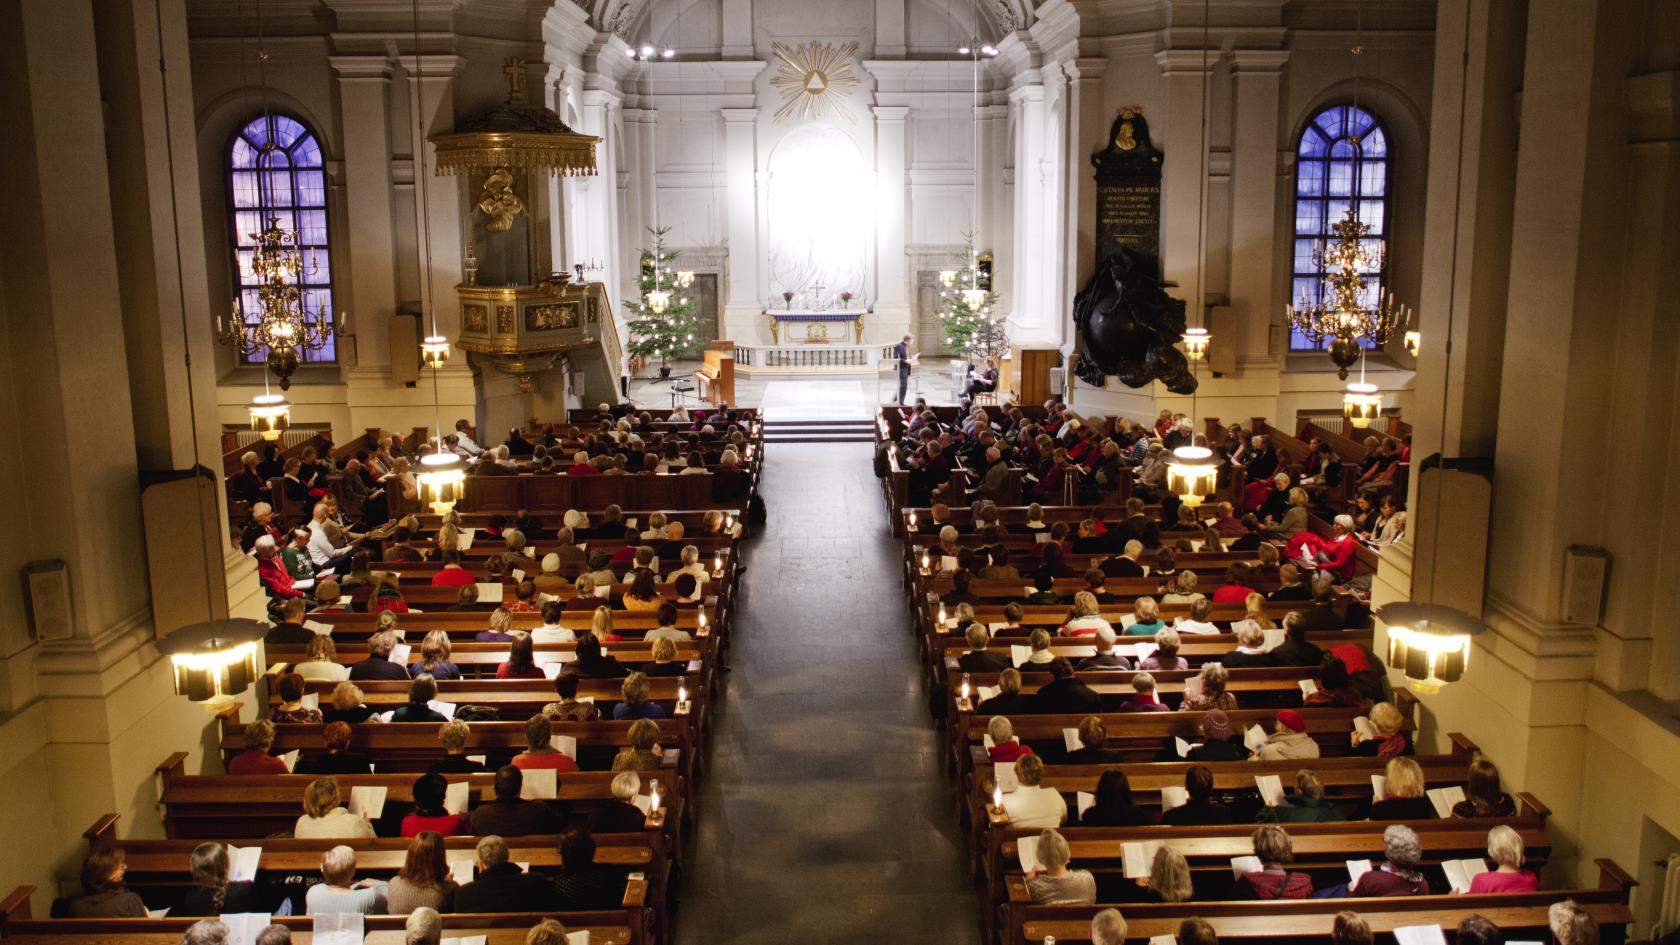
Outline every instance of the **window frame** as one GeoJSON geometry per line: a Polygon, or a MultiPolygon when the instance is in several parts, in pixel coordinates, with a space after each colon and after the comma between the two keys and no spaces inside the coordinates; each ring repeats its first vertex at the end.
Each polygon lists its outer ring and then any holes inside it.
{"type": "MultiPolygon", "coordinates": [[[[1389,253],[1395,204],[1393,134],[1375,112],[1349,101],[1337,101],[1315,108],[1296,136],[1290,201],[1290,274],[1286,302],[1297,304],[1303,280],[1311,280],[1312,290],[1308,301],[1317,302],[1323,295],[1323,268],[1308,261],[1303,267],[1300,246],[1306,240],[1322,247],[1335,237],[1329,230],[1341,217],[1330,218],[1330,205],[1341,202],[1358,207],[1360,221],[1370,223],[1366,204],[1380,203],[1380,226],[1371,228],[1364,241],[1375,244],[1381,253],[1382,265],[1366,274],[1368,294],[1379,300],[1389,286],[1389,253]],[[1347,166],[1348,188],[1346,195],[1330,193],[1336,165],[1347,166]],[[1336,144],[1346,140],[1352,127],[1364,128],[1350,155],[1335,155],[1336,144]],[[1366,167],[1380,164],[1380,194],[1367,196],[1366,167]],[[1320,170],[1317,191],[1303,194],[1302,171],[1316,165],[1320,170]],[[1315,232],[1302,229],[1302,211],[1305,205],[1316,205],[1319,226],[1315,232]],[[1341,119],[1341,132],[1333,137],[1320,123],[1326,116],[1339,112],[1341,119]],[[1380,153],[1367,154],[1367,145],[1373,134],[1379,135],[1380,153]],[[1321,142],[1316,154],[1305,153],[1309,141],[1321,142]]],[[[1313,344],[1288,325],[1287,354],[1322,352],[1325,344],[1313,344]]],[[[1369,352],[1381,352],[1384,346],[1363,335],[1360,344],[1369,352]]]]}
{"type": "MultiPolygon", "coordinates": [[[[245,303],[255,293],[256,283],[248,281],[241,253],[255,244],[245,241],[249,226],[241,226],[241,215],[256,214],[257,227],[266,227],[268,218],[279,215],[281,226],[299,236],[298,248],[306,262],[313,259],[320,270],[300,283],[308,313],[322,302],[329,319],[334,311],[333,260],[326,160],[320,136],[304,118],[290,112],[275,110],[252,115],[239,123],[222,149],[232,296],[242,303],[240,309],[246,325],[255,324],[254,307],[245,303]],[[273,203],[272,180],[275,173],[284,174],[289,203],[273,203]],[[305,214],[319,214],[319,239],[304,240],[303,220],[305,214]],[[256,204],[241,206],[241,175],[251,175],[251,186],[255,188],[256,204]],[[251,136],[261,130],[262,140],[283,139],[290,133],[290,139],[268,152],[251,136]],[[264,154],[281,153],[286,156],[285,168],[265,167],[264,154]],[[240,144],[254,152],[250,164],[240,164],[240,144]],[[313,189],[319,192],[319,202],[299,202],[313,189]],[[306,175],[318,175],[318,188],[305,187],[306,175]],[[300,153],[313,163],[299,163],[300,153]]],[[[333,366],[339,363],[338,338],[331,335],[323,348],[299,351],[302,366],[333,366]]],[[[240,366],[260,366],[266,364],[267,350],[248,355],[242,348],[236,352],[240,366]]]]}

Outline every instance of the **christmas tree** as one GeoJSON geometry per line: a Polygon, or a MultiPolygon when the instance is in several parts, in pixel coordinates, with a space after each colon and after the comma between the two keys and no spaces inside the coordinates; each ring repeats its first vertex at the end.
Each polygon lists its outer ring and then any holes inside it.
{"type": "Polygon", "coordinates": [[[947,347],[972,360],[1004,355],[1009,344],[1006,328],[1006,316],[994,310],[999,298],[991,289],[990,273],[977,270],[973,244],[970,238],[963,268],[943,271],[940,275],[942,286],[939,317],[945,334],[947,347]]]}
{"type": "Polygon", "coordinates": [[[631,355],[650,362],[657,359],[663,367],[671,360],[692,354],[701,344],[698,309],[695,298],[688,292],[694,273],[674,269],[678,253],[665,249],[665,239],[670,227],[648,228],[653,238],[653,248],[641,252],[638,285],[638,297],[627,301],[629,340],[627,347],[631,355]]]}

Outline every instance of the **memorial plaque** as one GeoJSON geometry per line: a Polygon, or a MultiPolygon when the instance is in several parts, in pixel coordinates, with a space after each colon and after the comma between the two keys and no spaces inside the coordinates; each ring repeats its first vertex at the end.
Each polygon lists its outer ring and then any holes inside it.
{"type": "Polygon", "coordinates": [[[1121,109],[1114,123],[1105,149],[1091,156],[1096,182],[1096,264],[1123,246],[1158,260],[1160,251],[1160,226],[1162,155],[1153,145],[1140,107],[1133,106],[1121,109]]]}

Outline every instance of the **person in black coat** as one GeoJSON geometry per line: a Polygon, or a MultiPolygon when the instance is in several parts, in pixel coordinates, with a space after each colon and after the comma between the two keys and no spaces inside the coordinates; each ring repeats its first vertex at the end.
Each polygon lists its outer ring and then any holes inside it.
{"type": "Polygon", "coordinates": [[[1089,765],[1118,763],[1124,760],[1124,754],[1119,748],[1109,748],[1106,744],[1108,735],[1106,727],[1098,716],[1090,716],[1083,720],[1078,727],[1078,736],[1081,747],[1066,754],[1065,764],[1074,765],[1089,765]]]}
{"type": "Polygon", "coordinates": [[[1011,667],[1002,671],[999,676],[999,694],[980,702],[976,707],[975,714],[980,716],[1001,715],[1013,715],[1031,711],[1034,699],[1020,692],[1021,676],[1017,669],[1011,667]]]}
{"type": "Polygon", "coordinates": [[[313,631],[304,627],[302,622],[308,607],[307,602],[301,598],[290,598],[281,603],[278,611],[283,621],[276,624],[264,635],[264,643],[269,645],[284,644],[307,645],[315,635],[313,631]]]}
{"type": "Polygon", "coordinates": [[[972,577],[971,573],[965,568],[960,568],[952,574],[952,581],[953,589],[941,598],[941,603],[948,607],[954,607],[959,604],[966,603],[977,606],[980,602],[980,598],[970,592],[972,577]]]}
{"type": "Polygon", "coordinates": [[[1284,666],[1318,666],[1323,660],[1324,652],[1320,647],[1306,640],[1307,628],[1297,612],[1292,612],[1285,617],[1284,626],[1286,633],[1285,641],[1271,650],[1268,654],[1275,665],[1284,666]]]}
{"type": "Polygon", "coordinates": [[[1146,548],[1160,547],[1159,525],[1145,514],[1145,504],[1141,499],[1129,498],[1126,503],[1127,511],[1127,518],[1118,525],[1110,529],[1108,535],[1111,546],[1114,550],[1123,550],[1128,541],[1137,540],[1146,548]]]}
{"type": "Polygon", "coordinates": [[[1246,760],[1251,754],[1238,735],[1233,733],[1226,713],[1222,710],[1214,709],[1205,713],[1198,727],[1204,739],[1203,743],[1195,747],[1185,756],[1186,760],[1198,762],[1246,760]]]}
{"type": "Polygon", "coordinates": [[[176,916],[212,916],[260,911],[256,889],[251,881],[230,882],[230,861],[226,847],[219,843],[207,842],[196,846],[190,855],[191,887],[171,913],[176,916]]]}
{"type": "Polygon", "coordinates": [[[1190,798],[1186,804],[1164,811],[1161,818],[1161,824],[1171,826],[1194,825],[1215,825],[1239,823],[1247,820],[1234,807],[1213,800],[1214,777],[1211,769],[1199,764],[1187,770],[1185,777],[1185,788],[1190,798]]]}
{"type": "Polygon", "coordinates": [[[586,635],[576,643],[577,658],[571,666],[581,678],[626,678],[630,673],[630,668],[622,664],[614,657],[602,654],[600,641],[592,635],[586,635]]]}
{"type": "Polygon", "coordinates": [[[497,769],[494,785],[494,799],[473,809],[469,817],[472,833],[476,835],[523,836],[555,833],[563,827],[566,819],[547,802],[520,799],[523,782],[523,772],[512,764],[497,769]]]}
{"type": "Polygon", "coordinates": [[[1012,666],[1010,658],[1006,654],[987,651],[991,637],[985,625],[975,620],[968,625],[965,635],[970,650],[959,657],[958,666],[963,673],[1000,673],[1012,666]]]}
{"type": "Polygon", "coordinates": [[[397,642],[395,634],[387,630],[376,633],[369,640],[369,657],[350,665],[347,677],[352,681],[363,680],[408,680],[410,677],[406,666],[388,659],[397,642]]]}
{"type": "Polygon", "coordinates": [[[619,870],[594,862],[596,847],[592,834],[586,829],[573,829],[561,835],[559,842],[562,867],[553,880],[562,910],[600,910],[617,908],[622,904],[627,878],[619,870]]]}
{"type": "Polygon", "coordinates": [[[1092,689],[1078,679],[1070,662],[1064,657],[1057,657],[1049,664],[1052,681],[1042,686],[1034,697],[1033,711],[1043,714],[1066,714],[1097,713],[1102,711],[1101,697],[1092,689]]]}
{"type": "Polygon", "coordinates": [[[499,835],[488,835],[479,840],[476,849],[478,868],[477,878],[455,890],[446,897],[441,911],[476,913],[537,912],[558,911],[563,908],[559,894],[552,882],[539,875],[526,873],[516,864],[508,862],[507,842],[499,835]]]}
{"type": "Polygon", "coordinates": [[[1094,804],[1082,814],[1078,822],[1082,826],[1100,827],[1151,826],[1158,822],[1158,818],[1152,811],[1134,804],[1128,779],[1123,771],[1118,769],[1110,769],[1103,772],[1094,792],[1094,804]]]}
{"type": "Polygon", "coordinates": [[[622,771],[615,775],[611,783],[611,790],[615,799],[598,807],[589,815],[588,824],[591,833],[638,833],[646,830],[646,815],[632,801],[640,793],[641,781],[639,774],[634,771],[622,771]]]}

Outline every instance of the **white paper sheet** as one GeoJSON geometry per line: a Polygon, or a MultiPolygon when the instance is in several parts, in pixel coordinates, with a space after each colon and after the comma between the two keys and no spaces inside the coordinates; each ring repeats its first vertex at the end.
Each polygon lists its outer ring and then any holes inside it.
{"type": "Polygon", "coordinates": [[[483,754],[470,755],[470,754],[465,756],[469,760],[481,766],[486,764],[487,755],[483,754]]]}
{"type": "Polygon", "coordinates": [[[498,582],[480,582],[475,584],[478,594],[478,598],[481,603],[500,603],[503,599],[502,585],[498,582]]]}
{"type": "Polygon", "coordinates": [[[453,720],[457,707],[456,703],[433,699],[427,703],[428,707],[442,715],[449,720],[453,720]]]}
{"type": "Polygon", "coordinates": [[[520,798],[528,800],[547,800],[557,797],[556,774],[555,769],[524,769],[520,798]]]}
{"type": "Polygon", "coordinates": [[[1374,739],[1379,737],[1377,730],[1368,717],[1356,717],[1353,721],[1353,728],[1367,739],[1374,739]]]}
{"type": "Polygon", "coordinates": [[[384,786],[352,786],[349,802],[349,808],[351,813],[370,821],[377,819],[382,815],[389,789],[384,786]]]}
{"type": "Polygon", "coordinates": [[[389,658],[393,662],[401,666],[407,666],[412,650],[411,645],[404,643],[399,643],[394,646],[389,658]]]}
{"type": "Polygon", "coordinates": [[[300,755],[300,750],[295,749],[279,756],[289,772],[295,771],[295,767],[300,755]]]}
{"type": "Polygon", "coordinates": [[[319,709],[320,705],[320,694],[316,692],[308,692],[303,695],[300,700],[301,706],[306,709],[319,709]]]}
{"type": "Polygon", "coordinates": [[[1014,762],[1001,762],[994,765],[994,777],[996,782],[1005,794],[1014,793],[1019,786],[1018,778],[1015,771],[1016,766],[1014,762]]]}
{"type": "Polygon", "coordinates": [[[1287,637],[1287,631],[1282,627],[1264,628],[1265,638],[1264,649],[1268,651],[1274,649],[1284,643],[1287,637]]]}
{"type": "Polygon", "coordinates": [[[1438,925],[1426,925],[1402,927],[1394,929],[1393,934],[1398,945],[1446,945],[1446,940],[1442,928],[1438,925]]]}
{"type": "Polygon", "coordinates": [[[644,794],[637,794],[632,799],[632,803],[645,815],[651,812],[651,796],[644,794]]]}
{"type": "Polygon", "coordinates": [[[1174,741],[1175,751],[1180,758],[1186,758],[1193,746],[1186,740],[1181,737],[1174,736],[1174,741]]]}
{"type": "Polygon", "coordinates": [[[333,632],[334,626],[330,624],[325,624],[310,620],[306,620],[303,624],[304,628],[309,630],[318,635],[329,635],[333,632]]]}
{"type": "Polygon", "coordinates": [[[1281,806],[1285,801],[1285,793],[1281,781],[1281,777],[1277,775],[1255,776],[1256,785],[1265,805],[1272,807],[1281,806]]]}
{"type": "Polygon", "coordinates": [[[989,732],[987,733],[983,733],[982,740],[983,747],[989,752],[995,747],[995,743],[989,732]]]}
{"type": "Polygon", "coordinates": [[[1371,775],[1370,778],[1373,789],[1374,798],[1377,802],[1387,799],[1386,782],[1386,777],[1382,775],[1371,775]]]}
{"type": "Polygon", "coordinates": [[[1125,842],[1121,845],[1124,877],[1132,879],[1146,878],[1151,875],[1152,863],[1156,853],[1163,845],[1163,841],[1153,841],[1125,842]]]}
{"type": "Polygon", "coordinates": [[[989,686],[981,686],[976,689],[978,699],[982,702],[995,697],[1001,693],[1001,687],[989,686]]]}
{"type": "Polygon", "coordinates": [[[1027,836],[1016,839],[1018,856],[1023,872],[1029,872],[1043,867],[1037,857],[1037,851],[1038,837],[1027,836]]]}
{"type": "Polygon", "coordinates": [[[272,922],[272,914],[260,913],[222,914],[218,918],[227,929],[226,945],[253,945],[256,936],[272,922]]]}
{"type": "Polygon", "coordinates": [[[1176,936],[1172,934],[1164,934],[1151,937],[1148,941],[1147,945],[1178,945],[1176,936]]]}
{"type": "Polygon", "coordinates": [[[551,735],[550,743],[554,749],[575,761],[577,757],[577,738],[572,735],[551,735]]]}
{"type": "Polygon", "coordinates": [[[1357,860],[1347,860],[1346,865],[1348,870],[1350,887],[1356,884],[1361,876],[1372,869],[1372,861],[1368,859],[1361,859],[1357,860]]]}
{"type": "Polygon", "coordinates": [[[458,815],[465,814],[469,808],[471,784],[464,780],[448,784],[446,791],[444,806],[446,812],[458,815]]]}
{"type": "Polygon", "coordinates": [[[365,933],[363,915],[359,913],[322,913],[313,916],[313,927],[312,942],[316,945],[362,945],[365,933]]]}
{"type": "Polygon", "coordinates": [[[1090,808],[1095,805],[1095,798],[1093,793],[1083,792],[1076,792],[1076,812],[1078,816],[1082,818],[1083,814],[1090,808]]]}
{"type": "Polygon", "coordinates": [[[567,933],[567,945],[589,945],[589,930],[585,929],[567,933]]]}
{"type": "Polygon", "coordinates": [[[229,860],[229,882],[254,881],[259,866],[263,848],[259,846],[245,847],[230,846],[226,847],[229,860]]]}
{"type": "Polygon", "coordinates": [[[1028,662],[1031,654],[1030,646],[1018,645],[1019,644],[1010,646],[1011,659],[1014,666],[1018,668],[1028,662]]]}
{"type": "Polygon", "coordinates": [[[1481,858],[1470,858],[1466,859],[1447,860],[1442,863],[1443,871],[1453,892],[1462,894],[1470,891],[1471,883],[1475,876],[1488,872],[1486,864],[1481,858]]]}
{"type": "Polygon", "coordinates": [[[488,935],[477,935],[475,936],[449,937],[440,939],[440,945],[487,945],[488,935]]]}
{"type": "Polygon", "coordinates": [[[1239,878],[1246,873],[1263,871],[1264,867],[1262,862],[1258,856],[1250,855],[1232,857],[1230,861],[1234,879],[1239,878]]]}
{"type": "Polygon", "coordinates": [[[451,853],[446,856],[446,864],[452,879],[459,884],[464,884],[471,881],[475,875],[476,865],[476,855],[471,851],[466,851],[459,853],[451,853]]]}
{"type": "Polygon", "coordinates": [[[940,556],[940,570],[943,572],[955,572],[958,568],[958,557],[947,555],[940,556]]]}
{"type": "Polygon", "coordinates": [[[1462,787],[1456,785],[1447,787],[1427,790],[1426,794],[1438,816],[1443,819],[1450,818],[1455,805],[1466,800],[1466,796],[1462,787]]]}
{"type": "Polygon", "coordinates": [[[1297,682],[1304,697],[1309,696],[1318,691],[1319,688],[1315,680],[1309,679],[1303,679],[1297,682]]]}
{"type": "Polygon", "coordinates": [[[474,540],[476,529],[466,528],[461,528],[458,533],[459,540],[457,546],[460,551],[470,550],[474,540]]]}
{"type": "Polygon", "coordinates": [[[1265,731],[1259,724],[1255,724],[1245,731],[1243,740],[1245,746],[1252,752],[1256,751],[1266,743],[1267,735],[1265,731]]]}
{"type": "Polygon", "coordinates": [[[1166,786],[1161,789],[1162,804],[1163,810],[1169,810],[1187,804],[1189,799],[1188,790],[1180,786],[1166,786]]]}
{"type": "Polygon", "coordinates": [[[1079,750],[1082,746],[1077,728],[1062,728],[1062,734],[1066,750],[1070,753],[1079,750]]]}

